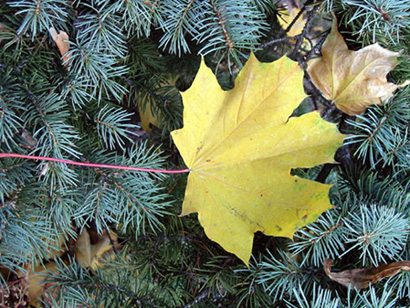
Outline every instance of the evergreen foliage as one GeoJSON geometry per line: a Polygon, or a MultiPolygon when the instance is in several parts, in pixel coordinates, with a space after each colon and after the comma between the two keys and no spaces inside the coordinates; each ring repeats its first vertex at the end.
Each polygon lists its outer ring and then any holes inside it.
{"type": "MultiPolygon", "coordinates": [[[[0,261],[2,294],[9,292],[18,275],[30,272],[30,268],[56,261],[56,270],[48,273],[46,281],[50,286],[41,305],[45,307],[345,307],[405,307],[410,305],[410,273],[404,271],[363,291],[345,288],[330,280],[323,271],[323,261],[328,258],[335,260],[335,268],[348,269],[374,266],[395,261],[410,260],[409,232],[410,216],[410,92],[404,87],[381,106],[372,106],[362,115],[348,118],[308,88],[314,98],[302,104],[321,108],[327,120],[337,122],[341,131],[350,135],[336,157],[338,164],[294,170],[294,175],[335,184],[330,196],[335,208],[326,212],[314,223],[297,231],[293,240],[256,235],[252,262],[249,269],[206,237],[195,216],[178,217],[186,181],[185,175],[167,175],[72,166],[57,162],[30,161],[16,158],[0,158],[0,261]],[[118,237],[115,252],[101,261],[101,268],[84,268],[77,262],[71,244],[85,228],[101,234],[114,230],[118,237]]],[[[403,50],[403,59],[410,55],[410,2],[402,0],[343,0],[305,1],[309,17],[302,35],[289,39],[278,23],[278,15],[284,14],[281,5],[269,0],[122,0],[118,1],[96,0],[8,0],[0,3],[0,151],[106,164],[156,168],[183,169],[183,164],[169,138],[169,132],[182,126],[182,104],[179,92],[189,87],[197,71],[202,54],[225,89],[231,87],[235,76],[251,51],[256,51],[259,57],[271,61],[287,52],[302,64],[319,52],[326,34],[311,32],[312,24],[334,12],[340,21],[340,26],[353,48],[377,42],[392,50],[403,50]],[[50,33],[51,27],[69,34],[70,50],[62,57],[50,33]],[[159,127],[145,133],[138,125],[146,109],[159,119],[159,127]]],[[[389,77],[397,83],[410,79],[410,61],[402,61],[389,77]]]]}
{"type": "Polygon", "coordinates": [[[364,44],[375,42],[380,37],[385,39],[396,45],[402,38],[403,32],[407,32],[410,25],[408,6],[408,2],[404,0],[387,1],[381,0],[367,0],[363,1],[353,0],[327,0],[328,10],[330,11],[334,10],[342,15],[341,21],[346,24],[350,24],[352,34],[360,36],[364,44]]]}

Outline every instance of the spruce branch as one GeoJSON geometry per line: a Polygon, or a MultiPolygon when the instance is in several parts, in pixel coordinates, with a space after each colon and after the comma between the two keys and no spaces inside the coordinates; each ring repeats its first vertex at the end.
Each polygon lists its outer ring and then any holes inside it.
{"type": "Polygon", "coordinates": [[[203,18],[197,27],[199,34],[193,38],[200,43],[204,43],[199,52],[205,55],[219,51],[223,52],[226,56],[229,64],[233,61],[237,65],[242,66],[239,56],[243,55],[243,50],[250,50],[257,46],[258,42],[262,36],[263,31],[267,30],[267,25],[264,21],[264,14],[257,9],[252,1],[247,1],[235,2],[223,0],[210,0],[205,2],[206,18],[203,18]]]}
{"type": "Polygon", "coordinates": [[[87,37],[77,42],[70,42],[70,46],[73,46],[67,54],[67,56],[70,60],[69,69],[75,72],[77,76],[83,76],[89,81],[87,90],[92,90],[91,95],[97,98],[98,103],[104,98],[114,97],[117,101],[121,101],[122,95],[126,93],[126,89],[114,79],[123,76],[129,69],[123,65],[118,65],[119,60],[116,55],[106,53],[107,47],[102,41],[97,45],[90,45],[87,37]]]}
{"type": "Polygon", "coordinates": [[[396,292],[398,298],[402,298],[409,299],[410,297],[410,272],[408,271],[402,271],[400,274],[390,277],[386,284],[392,292],[396,292]]]}
{"type": "Polygon", "coordinates": [[[375,288],[369,286],[369,290],[364,292],[363,294],[357,293],[356,294],[352,302],[349,302],[349,307],[355,308],[364,307],[383,307],[390,308],[397,307],[397,297],[392,294],[392,291],[387,288],[383,288],[382,292],[378,292],[375,288]]]}
{"type": "Polygon", "coordinates": [[[32,165],[25,163],[20,163],[15,160],[9,160],[11,159],[0,162],[1,169],[0,170],[0,200],[3,205],[8,204],[14,204],[14,199],[18,198],[18,193],[24,185],[32,180],[32,173],[34,169],[32,165]]]}
{"type": "Polygon", "coordinates": [[[313,288],[312,297],[307,297],[302,286],[299,286],[293,290],[294,295],[297,302],[297,306],[287,301],[287,307],[290,308],[338,308],[343,307],[340,298],[332,298],[332,294],[330,290],[322,289],[321,287],[313,288]]]}
{"type": "MultiPolygon", "coordinates": [[[[310,30],[312,26],[313,19],[317,13],[320,7],[316,5],[311,8],[307,13],[307,19],[302,31],[301,36],[296,39],[296,43],[292,53],[290,57],[294,59],[296,58],[298,52],[302,45],[303,41],[305,37],[310,41],[307,35],[310,30]]],[[[295,21],[299,18],[299,14],[295,17],[294,21],[295,21]]],[[[304,11],[304,7],[302,7],[301,12],[304,11]]],[[[285,30],[288,31],[288,29],[285,30]]]]}
{"type": "Polygon", "coordinates": [[[0,81],[0,142],[5,145],[8,150],[10,150],[17,147],[17,143],[14,137],[18,131],[22,129],[23,125],[23,121],[21,118],[21,111],[24,110],[24,103],[16,93],[18,91],[17,78],[13,77],[11,69],[0,69],[1,74],[0,81]]]}
{"type": "Polygon", "coordinates": [[[151,33],[151,29],[157,25],[160,17],[157,11],[156,6],[152,4],[148,1],[135,1],[121,0],[110,4],[108,11],[119,16],[123,21],[122,30],[126,32],[128,37],[135,35],[139,38],[144,37],[148,37],[151,33]]]}
{"type": "Polygon", "coordinates": [[[277,3],[275,3],[269,0],[253,0],[254,3],[258,9],[258,10],[263,12],[268,15],[272,15],[276,13],[277,9],[277,3]]]}
{"type": "Polygon", "coordinates": [[[93,99],[93,95],[91,93],[95,92],[95,85],[90,85],[87,79],[83,76],[74,76],[72,75],[67,78],[66,82],[62,85],[61,94],[62,98],[67,101],[70,101],[72,108],[74,112],[81,109],[89,102],[93,99]]]}
{"type": "Polygon", "coordinates": [[[169,52],[180,56],[184,53],[191,52],[185,36],[193,37],[199,34],[196,28],[199,21],[199,16],[204,15],[203,1],[191,0],[180,0],[178,1],[167,1],[165,2],[161,12],[164,17],[164,22],[160,24],[165,34],[161,38],[159,47],[165,49],[168,47],[169,52]]]}
{"type": "Polygon", "coordinates": [[[321,266],[326,258],[337,258],[345,249],[343,238],[343,221],[341,221],[340,214],[337,210],[329,210],[320,216],[317,221],[298,231],[294,236],[294,242],[289,244],[289,249],[293,254],[298,255],[302,254],[303,259],[300,263],[301,266],[307,263],[316,266],[321,266]]]}
{"type": "MultiPolygon", "coordinates": [[[[46,259],[52,252],[61,249],[56,244],[61,233],[53,226],[51,222],[46,219],[41,217],[41,209],[38,207],[34,208],[28,213],[24,213],[16,209],[10,209],[2,207],[0,212],[2,224],[6,226],[2,232],[2,236],[0,243],[4,250],[0,256],[0,261],[3,266],[16,273],[19,270],[26,273],[26,269],[23,266],[29,262],[34,265],[39,263],[42,259],[46,259]]],[[[31,202],[38,205],[41,201],[38,197],[31,202]]]]}
{"type": "Polygon", "coordinates": [[[212,6],[212,8],[219,22],[220,27],[225,38],[225,44],[231,53],[234,48],[234,46],[231,40],[230,36],[228,32],[223,18],[222,19],[222,14],[223,12],[218,9],[214,1],[212,0],[210,0],[210,2],[212,6]]]}
{"type": "Polygon", "coordinates": [[[88,12],[84,14],[80,13],[75,24],[76,28],[81,30],[77,32],[77,41],[86,42],[87,49],[96,50],[101,50],[101,46],[105,47],[105,51],[119,58],[124,57],[127,50],[121,29],[119,20],[116,15],[112,14],[105,9],[106,3],[100,7],[96,8],[90,6],[86,6],[93,11],[92,13],[88,12]]]}
{"type": "Polygon", "coordinates": [[[57,259],[56,261],[58,273],[49,272],[46,278],[46,283],[50,283],[50,287],[46,291],[51,295],[50,298],[54,298],[55,303],[62,307],[72,307],[72,305],[82,305],[93,307],[109,303],[117,307],[125,305],[137,305],[137,307],[158,307],[158,305],[153,303],[151,298],[152,294],[143,293],[132,285],[126,286],[125,281],[121,283],[124,274],[114,270],[109,273],[118,279],[121,286],[111,283],[108,273],[98,270],[91,272],[88,269],[80,267],[78,263],[70,259],[68,265],[57,259]]]}
{"type": "Polygon", "coordinates": [[[258,263],[255,268],[250,270],[255,271],[256,278],[256,282],[262,285],[265,291],[272,296],[275,301],[280,298],[286,297],[293,298],[292,289],[299,285],[303,285],[304,288],[312,288],[316,283],[315,278],[298,263],[295,258],[287,254],[283,251],[279,250],[279,258],[274,257],[269,251],[267,256],[265,257],[265,261],[258,263]]]}
{"type": "Polygon", "coordinates": [[[95,118],[96,128],[99,135],[104,141],[106,145],[109,149],[113,149],[117,146],[124,148],[125,140],[131,141],[132,130],[136,128],[137,126],[129,123],[133,114],[128,114],[125,110],[113,107],[114,106],[105,105],[98,113],[95,118]]]}
{"type": "Polygon", "coordinates": [[[344,239],[345,243],[355,243],[351,247],[342,254],[342,256],[354,249],[359,249],[361,253],[360,257],[364,266],[369,259],[373,266],[378,266],[380,262],[386,263],[390,260],[394,260],[405,247],[407,242],[409,226],[409,220],[401,215],[395,213],[394,209],[383,206],[377,206],[373,205],[369,207],[365,206],[360,206],[360,215],[354,212],[348,217],[344,219],[344,223],[345,229],[342,235],[344,239]]]}
{"type": "Polygon", "coordinates": [[[302,35],[295,35],[297,36],[292,36],[290,37],[286,36],[274,39],[264,43],[258,46],[258,50],[260,48],[264,48],[278,43],[293,40],[297,39],[302,35]]]}
{"type": "Polygon", "coordinates": [[[384,167],[393,167],[393,171],[398,171],[398,168],[409,169],[408,159],[410,148],[408,140],[408,127],[406,123],[408,116],[406,112],[410,110],[409,104],[405,101],[408,94],[407,90],[401,92],[390,101],[385,103],[382,107],[376,106],[369,108],[365,116],[357,116],[357,121],[349,120],[347,122],[353,129],[354,134],[347,138],[346,145],[358,145],[354,153],[356,157],[369,162],[372,168],[376,168],[379,164],[384,167]]]}
{"type": "Polygon", "coordinates": [[[364,1],[352,0],[327,0],[323,2],[328,11],[334,11],[341,14],[341,23],[348,27],[352,27],[353,34],[358,36],[365,45],[376,42],[378,37],[388,38],[389,43],[397,44],[410,24],[410,6],[407,0],[397,0],[393,1],[389,0],[382,1],[378,0],[368,0],[364,1]]]}
{"type": "Polygon", "coordinates": [[[68,15],[67,9],[68,5],[66,1],[60,0],[15,0],[7,2],[9,6],[18,8],[16,15],[25,14],[24,18],[17,32],[19,35],[24,34],[28,31],[30,31],[32,41],[40,33],[47,31],[49,28],[54,27],[58,28],[63,27],[68,15]]]}

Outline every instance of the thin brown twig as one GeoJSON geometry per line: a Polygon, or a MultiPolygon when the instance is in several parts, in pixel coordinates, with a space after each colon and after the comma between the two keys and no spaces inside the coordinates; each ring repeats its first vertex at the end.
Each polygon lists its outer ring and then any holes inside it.
{"type": "Polygon", "coordinates": [[[226,44],[230,50],[232,50],[234,49],[234,45],[232,42],[228,32],[225,25],[225,21],[223,19],[219,10],[215,4],[216,3],[212,0],[210,0],[210,2],[218,19],[224,35],[225,36],[226,44]]]}

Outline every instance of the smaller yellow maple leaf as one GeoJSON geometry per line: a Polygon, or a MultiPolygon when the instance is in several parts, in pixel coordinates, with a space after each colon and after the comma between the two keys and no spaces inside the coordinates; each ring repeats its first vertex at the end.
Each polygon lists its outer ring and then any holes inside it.
{"type": "Polygon", "coordinates": [[[336,19],[330,32],[322,48],[322,57],[318,59],[314,59],[308,62],[308,72],[314,85],[320,90],[325,98],[333,102],[337,108],[350,115],[355,115],[364,112],[367,106],[375,104],[381,105],[383,101],[387,100],[397,88],[408,84],[408,82],[398,85],[387,82],[386,75],[397,65],[397,58],[401,52],[394,52],[382,47],[377,43],[361,49],[357,51],[349,50],[341,34],[338,32],[336,19]]]}
{"type": "Polygon", "coordinates": [[[28,290],[28,299],[31,306],[42,307],[41,303],[41,299],[45,299],[42,297],[42,293],[50,287],[50,283],[45,284],[44,282],[47,276],[51,272],[56,273],[58,272],[56,262],[52,261],[44,265],[39,265],[35,266],[33,271],[31,271],[31,264],[28,268],[29,273],[27,273],[26,277],[28,284],[27,286],[28,290]]]}
{"type": "Polygon", "coordinates": [[[150,124],[151,124],[156,127],[159,127],[160,121],[159,116],[160,118],[160,113],[154,114],[151,109],[151,103],[147,103],[145,110],[139,105],[138,106],[139,113],[141,121],[141,128],[147,132],[151,132],[150,124]]]}
{"type": "MultiPolygon", "coordinates": [[[[143,130],[147,132],[151,132],[150,124],[155,127],[159,128],[161,123],[161,113],[159,109],[157,112],[153,112],[153,107],[151,101],[147,97],[148,93],[144,96],[137,95],[135,102],[138,106],[139,113],[141,121],[141,126],[143,130]],[[143,102],[144,100],[148,101],[144,104],[143,102]]],[[[163,89],[167,86],[172,86],[176,87],[176,83],[179,77],[178,75],[168,75],[164,77],[164,81],[159,84],[159,90],[163,89]]],[[[161,91],[159,91],[155,94],[161,95],[161,91]]]]}
{"type": "Polygon", "coordinates": [[[100,266],[99,259],[103,254],[112,248],[109,237],[105,235],[96,243],[92,245],[89,233],[85,228],[76,240],[75,247],[76,257],[81,266],[86,267],[96,268],[100,266]]]}
{"type": "MultiPolygon", "coordinates": [[[[26,267],[28,273],[24,274],[23,272],[19,273],[19,276],[27,280],[28,298],[30,305],[37,307],[42,307],[41,300],[43,300],[50,296],[50,293],[43,294],[44,291],[51,291],[47,289],[55,283],[45,283],[47,276],[50,272],[57,274],[58,272],[58,268],[55,261],[51,260],[44,265],[38,265],[34,266],[30,264],[26,267]]],[[[105,234],[99,238],[98,242],[92,244],[90,233],[84,228],[82,232],[78,237],[74,245],[74,248],[77,260],[82,267],[90,267],[94,269],[102,265],[99,260],[107,251],[112,249],[110,242],[110,238],[105,234]]],[[[61,236],[55,241],[56,247],[62,247],[58,250],[52,250],[48,255],[49,258],[63,254],[64,238],[65,237],[61,236]]],[[[51,294],[57,295],[55,289],[51,294]]],[[[67,261],[63,262],[68,265],[67,261]]]]}

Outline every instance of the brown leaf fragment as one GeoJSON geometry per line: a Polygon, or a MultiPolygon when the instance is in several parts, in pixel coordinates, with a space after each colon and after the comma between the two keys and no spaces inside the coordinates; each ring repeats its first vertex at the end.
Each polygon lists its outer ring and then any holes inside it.
{"type": "Polygon", "coordinates": [[[331,279],[346,287],[349,287],[349,285],[358,289],[364,289],[369,287],[369,284],[374,284],[380,279],[389,277],[395,275],[403,270],[410,271],[410,261],[405,261],[395,262],[388,264],[384,264],[374,268],[363,268],[341,271],[343,272],[331,272],[331,267],[334,260],[326,259],[324,263],[324,270],[327,276],[331,279]]]}
{"type": "Polygon", "coordinates": [[[67,33],[61,30],[58,34],[57,32],[54,28],[50,28],[49,30],[51,35],[57,46],[61,55],[65,66],[69,65],[68,64],[67,60],[68,60],[70,56],[65,54],[69,51],[69,38],[67,33]]]}
{"type": "Polygon", "coordinates": [[[21,134],[21,142],[19,145],[24,148],[27,149],[32,150],[36,149],[37,143],[37,139],[30,135],[30,133],[25,129],[24,129],[21,134]]]}

